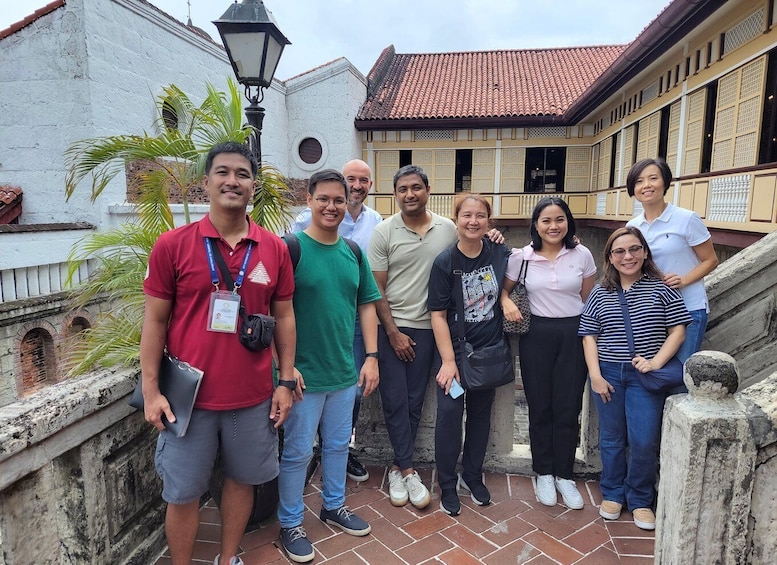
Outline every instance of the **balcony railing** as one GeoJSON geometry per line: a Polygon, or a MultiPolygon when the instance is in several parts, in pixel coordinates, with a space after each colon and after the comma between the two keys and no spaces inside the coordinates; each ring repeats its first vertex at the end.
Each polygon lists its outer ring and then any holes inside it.
{"type": "MultiPolygon", "coordinates": [[[[667,201],[697,212],[708,227],[712,228],[753,233],[770,233],[777,230],[777,168],[772,167],[684,177],[675,180],[666,195],[667,201]]],[[[616,187],[589,193],[480,193],[492,203],[495,220],[529,219],[536,203],[545,196],[558,196],[567,202],[575,218],[622,221],[627,221],[641,211],[639,203],[629,196],[625,187],[616,187]]],[[[430,210],[443,216],[452,217],[455,194],[448,193],[442,194],[432,192],[428,205],[430,210]]],[[[393,194],[372,194],[374,208],[386,217],[398,211],[393,194]]]]}

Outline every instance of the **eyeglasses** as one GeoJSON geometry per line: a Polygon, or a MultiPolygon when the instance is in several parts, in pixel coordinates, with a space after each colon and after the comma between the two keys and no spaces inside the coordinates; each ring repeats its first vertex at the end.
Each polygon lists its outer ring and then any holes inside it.
{"type": "Polygon", "coordinates": [[[313,198],[321,208],[326,208],[331,203],[337,208],[342,208],[346,206],[347,202],[345,198],[338,198],[332,199],[320,196],[320,197],[313,198]]]}
{"type": "Polygon", "coordinates": [[[611,256],[618,258],[624,257],[627,251],[631,256],[635,256],[639,255],[643,252],[644,248],[642,245],[635,245],[630,247],[627,249],[620,248],[612,249],[610,252],[611,256]]]}

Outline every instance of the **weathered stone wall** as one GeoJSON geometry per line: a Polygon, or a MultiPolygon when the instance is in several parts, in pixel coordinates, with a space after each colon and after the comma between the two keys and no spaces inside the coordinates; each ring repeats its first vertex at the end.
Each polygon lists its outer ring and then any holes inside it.
{"type": "Polygon", "coordinates": [[[726,352],[737,360],[741,372],[743,388],[758,382],[774,371],[774,364],[777,357],[777,265],[777,231],[742,250],[733,260],[724,261],[705,279],[710,304],[710,312],[707,332],[703,348],[726,352]]]}
{"type": "Polygon", "coordinates": [[[97,372],[91,376],[67,381],[41,391],[29,398],[0,408],[0,551],[4,565],[22,565],[32,563],[82,564],[87,563],[128,563],[140,565],[153,562],[164,545],[163,504],[160,497],[161,485],[154,470],[153,457],[156,432],[125,402],[137,379],[138,370],[97,372]]]}

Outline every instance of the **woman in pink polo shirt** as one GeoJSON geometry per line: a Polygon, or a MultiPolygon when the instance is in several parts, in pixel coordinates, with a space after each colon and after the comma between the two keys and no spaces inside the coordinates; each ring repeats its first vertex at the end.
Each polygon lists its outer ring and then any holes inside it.
{"type": "Polygon", "coordinates": [[[591,252],[575,239],[575,221],[566,202],[559,197],[545,197],[537,204],[532,215],[530,230],[532,242],[522,249],[513,249],[508,264],[502,298],[505,319],[516,321],[521,319],[520,312],[507,297],[518,279],[523,260],[527,262],[525,281],[532,316],[530,331],[519,340],[519,358],[524,389],[529,410],[529,430],[533,470],[537,473],[536,492],[540,503],[550,506],[557,504],[557,491],[561,493],[564,504],[569,508],[581,509],[584,503],[573,479],[573,466],[579,433],[578,420],[586,377],[586,368],[581,339],[578,335],[579,318],[585,302],[595,283],[596,267],[591,252]]]}

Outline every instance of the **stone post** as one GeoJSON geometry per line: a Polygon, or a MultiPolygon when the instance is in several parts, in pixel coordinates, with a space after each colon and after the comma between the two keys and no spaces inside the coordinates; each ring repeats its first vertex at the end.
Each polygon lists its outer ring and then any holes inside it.
{"type": "Polygon", "coordinates": [[[655,563],[686,565],[714,563],[733,565],[743,563],[745,558],[749,508],[752,493],[756,451],[747,418],[746,407],[732,396],[739,384],[738,368],[734,359],[727,354],[714,351],[702,351],[694,355],[686,362],[684,380],[690,394],[670,397],[665,408],[662,432],[660,477],[655,545],[655,563]]]}

